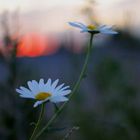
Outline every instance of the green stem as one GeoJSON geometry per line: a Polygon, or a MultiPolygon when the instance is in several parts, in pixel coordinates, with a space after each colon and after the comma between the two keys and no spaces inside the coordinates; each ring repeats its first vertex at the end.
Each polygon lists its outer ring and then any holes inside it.
{"type": "MultiPolygon", "coordinates": [[[[92,47],[92,43],[93,37],[94,34],[91,34],[91,35],[88,47],[87,53],[83,67],[79,77],[73,89],[71,95],[70,93],[69,100],[70,100],[75,92],[77,91],[84,76],[86,72],[87,67],[90,55],[92,47]]],[[[66,101],[59,109],[52,117],[49,121],[40,131],[36,136],[34,139],[35,140],[37,140],[44,131],[47,130],[52,123],[58,116],[66,105],[67,103],[66,101]]]]}
{"type": "Polygon", "coordinates": [[[45,104],[43,103],[41,107],[41,109],[39,117],[34,129],[31,136],[29,140],[34,140],[35,135],[40,124],[44,113],[44,108],[45,104]]]}

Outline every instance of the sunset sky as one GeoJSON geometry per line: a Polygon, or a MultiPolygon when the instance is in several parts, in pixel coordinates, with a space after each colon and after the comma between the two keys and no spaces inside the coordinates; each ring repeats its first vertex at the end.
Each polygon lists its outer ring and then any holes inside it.
{"type": "MultiPolygon", "coordinates": [[[[11,0],[13,1],[9,0],[1,0],[0,3],[0,12],[4,11],[2,10],[7,10],[12,11],[18,8],[20,8],[21,11],[26,12],[39,9],[38,10],[46,8],[51,8],[57,6],[67,6],[67,7],[71,5],[79,5],[83,4],[89,0],[40,0],[42,1],[38,0],[11,0]]],[[[120,3],[121,2],[126,1],[126,0],[95,0],[96,3],[100,5],[103,9],[109,6],[115,5],[120,3]]],[[[127,1],[131,1],[132,0],[128,0],[127,1]]]]}
{"type": "MultiPolygon", "coordinates": [[[[69,21],[85,21],[80,11],[84,6],[87,2],[89,0],[11,0],[1,0],[0,3],[0,13],[1,13],[6,10],[11,11],[9,12],[14,11],[18,9],[20,14],[20,23],[21,31],[39,31],[43,32],[50,31],[61,31],[68,28],[66,24],[69,21]]],[[[137,30],[137,26],[139,25],[140,19],[138,15],[139,10],[138,6],[140,5],[140,0],[95,0],[95,14],[97,15],[98,19],[101,23],[115,25],[115,26],[119,26],[124,24],[127,17],[129,15],[128,19],[130,23],[137,30]]]]}
{"type": "MultiPolygon", "coordinates": [[[[64,32],[68,30],[77,31],[72,29],[68,24],[69,21],[78,21],[86,23],[88,15],[82,13],[82,9],[84,9],[87,5],[94,8],[93,21],[96,17],[101,24],[114,25],[115,27],[124,28],[131,30],[131,33],[135,34],[136,36],[140,35],[140,31],[138,29],[140,21],[140,18],[138,14],[139,10],[138,6],[140,5],[140,0],[95,0],[95,3],[88,3],[89,0],[0,0],[0,15],[5,11],[8,11],[10,16],[10,30],[11,31],[18,27],[22,37],[21,40],[21,44],[19,45],[18,56],[36,56],[42,54],[43,51],[45,54],[53,53],[57,48],[55,43],[53,45],[49,42],[50,38],[46,38],[46,34],[55,33],[55,35],[59,34],[58,37],[60,37],[61,32],[66,33],[64,32]],[[44,47],[46,51],[46,43],[48,49],[49,45],[54,46],[53,51],[47,49],[48,52],[45,52],[44,47]],[[13,14],[16,10],[19,16],[13,18],[13,14]],[[16,23],[17,21],[19,25],[15,24],[11,24],[11,23],[16,23]],[[38,52],[38,47],[41,48],[38,52]],[[48,40],[48,42],[45,41],[48,40]],[[126,24],[127,21],[127,26],[126,24]],[[24,49],[24,54],[23,52],[24,49]]],[[[1,25],[0,27],[0,36],[3,36],[1,25]]],[[[54,40],[50,42],[56,42],[54,40]]],[[[1,15],[0,19],[1,21],[1,15]]]]}

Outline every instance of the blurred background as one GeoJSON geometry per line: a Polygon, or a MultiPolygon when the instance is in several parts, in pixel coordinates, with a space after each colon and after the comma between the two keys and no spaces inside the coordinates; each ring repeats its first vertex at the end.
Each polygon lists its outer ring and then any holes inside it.
{"type": "MultiPolygon", "coordinates": [[[[5,0],[1,0],[0,3],[0,140],[28,140],[34,126],[33,122],[37,120],[40,108],[32,108],[34,101],[21,98],[15,91],[16,88],[22,85],[27,87],[27,81],[32,80],[38,80],[43,77],[47,82],[48,77],[54,79],[60,78],[60,83],[64,83],[73,87],[80,73],[85,56],[89,35],[86,33],[82,34],[78,29],[70,27],[68,24],[69,21],[78,21],[86,24],[90,24],[95,22],[99,24],[113,25],[114,29],[120,33],[114,36],[108,35],[95,35],[93,43],[94,48],[90,60],[87,76],[81,84],[79,92],[75,94],[55,123],[50,127],[49,131],[43,134],[40,140],[44,140],[48,139],[53,140],[126,140],[140,140],[140,134],[140,60],[140,23],[139,10],[140,0],[51,0],[5,0]],[[72,132],[68,138],[64,138],[72,132]]],[[[47,102],[43,125],[51,118],[55,110],[54,106],[47,102]]]]}

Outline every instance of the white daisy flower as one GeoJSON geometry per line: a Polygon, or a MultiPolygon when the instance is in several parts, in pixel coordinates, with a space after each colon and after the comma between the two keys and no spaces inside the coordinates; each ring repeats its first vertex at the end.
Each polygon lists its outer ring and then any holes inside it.
{"type": "Polygon", "coordinates": [[[53,82],[52,81],[51,79],[48,79],[47,83],[44,83],[44,79],[40,79],[39,82],[35,81],[36,80],[29,81],[27,82],[29,89],[26,88],[22,86],[21,85],[19,89],[16,89],[16,92],[20,93],[20,97],[25,98],[35,99],[36,101],[34,105],[34,107],[36,107],[41,104],[47,101],[49,101],[55,103],[68,101],[68,98],[66,97],[65,96],[71,93],[71,89],[70,91],[69,86],[64,86],[64,83],[58,86],[57,85],[59,81],[59,79],[58,79],[53,82]]]}
{"type": "Polygon", "coordinates": [[[94,24],[88,25],[82,24],[84,23],[76,22],[69,22],[70,25],[74,27],[76,27],[82,30],[80,31],[83,32],[87,32],[95,34],[97,33],[108,34],[118,34],[118,32],[114,31],[112,28],[112,26],[102,25],[98,26],[94,24]]]}

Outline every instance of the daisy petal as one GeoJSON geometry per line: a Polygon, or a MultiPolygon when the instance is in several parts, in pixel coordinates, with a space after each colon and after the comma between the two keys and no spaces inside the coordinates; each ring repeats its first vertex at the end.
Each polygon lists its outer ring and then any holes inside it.
{"type": "Polygon", "coordinates": [[[40,79],[39,81],[39,85],[44,85],[44,79],[40,79]]]}
{"type": "Polygon", "coordinates": [[[32,95],[32,92],[28,89],[24,87],[21,86],[20,89],[23,91],[25,92],[23,93],[30,94],[32,95]]]}
{"type": "Polygon", "coordinates": [[[99,32],[102,32],[100,33],[107,34],[118,34],[118,32],[111,30],[104,30],[99,32]]]}
{"type": "Polygon", "coordinates": [[[21,93],[19,94],[23,94],[25,92],[23,90],[17,89],[16,88],[16,92],[21,93]]]}
{"type": "Polygon", "coordinates": [[[59,81],[59,79],[55,80],[52,84],[52,88],[54,89],[58,83],[59,81]]]}
{"type": "Polygon", "coordinates": [[[39,105],[43,103],[43,101],[37,101],[35,102],[33,107],[37,107],[39,105]]]}
{"type": "Polygon", "coordinates": [[[63,96],[70,94],[71,92],[71,90],[66,90],[64,91],[63,91],[59,94],[63,96]]]}
{"type": "Polygon", "coordinates": [[[46,87],[44,81],[44,79],[40,79],[39,84],[39,88],[41,92],[41,90],[45,91],[46,87]]]}
{"type": "Polygon", "coordinates": [[[62,88],[58,91],[62,91],[70,87],[71,86],[66,86],[62,88]]]}
{"type": "Polygon", "coordinates": [[[82,33],[87,32],[88,32],[88,29],[82,29],[80,32],[82,33]]]}
{"type": "Polygon", "coordinates": [[[30,95],[20,94],[20,97],[24,98],[28,98],[33,99],[35,98],[30,95]]]}
{"type": "Polygon", "coordinates": [[[28,81],[27,83],[29,87],[29,88],[34,94],[38,92],[39,88],[39,87],[40,86],[36,85],[38,87],[35,87],[34,82],[28,81]]]}
{"type": "Polygon", "coordinates": [[[112,26],[101,25],[97,28],[100,29],[107,29],[105,28],[109,29],[107,28],[112,28],[112,26]]]}
{"type": "Polygon", "coordinates": [[[64,85],[64,83],[55,88],[55,90],[60,90],[64,85]]]}
{"type": "Polygon", "coordinates": [[[50,77],[45,85],[49,87],[51,86],[51,80],[50,77]]]}
{"type": "Polygon", "coordinates": [[[83,28],[87,28],[87,26],[80,22],[75,22],[73,23],[78,24],[83,28]]]}
{"type": "Polygon", "coordinates": [[[82,29],[82,26],[75,22],[68,22],[71,26],[76,27],[82,29]]]}
{"type": "Polygon", "coordinates": [[[25,96],[28,97],[34,98],[34,97],[29,90],[23,87],[19,87],[22,89],[16,89],[16,92],[20,93],[20,94],[25,96]]]}
{"type": "Polygon", "coordinates": [[[39,85],[37,81],[33,80],[32,81],[32,85],[37,86],[39,85]]]}
{"type": "Polygon", "coordinates": [[[50,101],[54,103],[63,102],[68,101],[68,98],[67,98],[63,96],[55,96],[51,98],[50,97],[50,101]]]}

